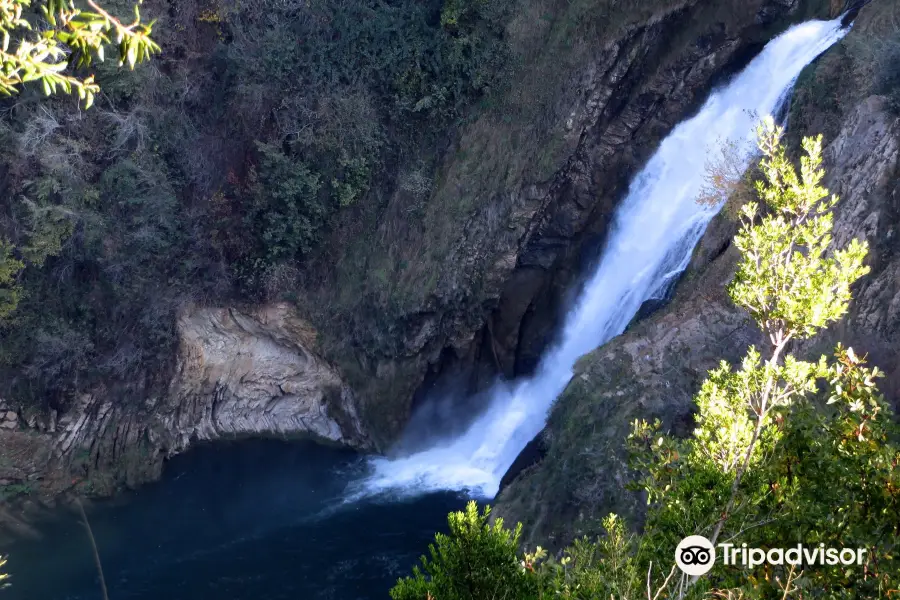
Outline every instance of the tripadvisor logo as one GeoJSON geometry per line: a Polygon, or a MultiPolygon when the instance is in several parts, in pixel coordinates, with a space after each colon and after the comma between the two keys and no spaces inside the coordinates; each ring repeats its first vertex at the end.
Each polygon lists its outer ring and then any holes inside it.
{"type": "Polygon", "coordinates": [[[685,538],[680,542],[676,548],[675,557],[676,563],[681,570],[688,575],[697,576],[705,574],[713,567],[715,560],[715,549],[713,545],[707,538],[697,535],[693,535],[685,538]]]}
{"type": "MultiPolygon", "coordinates": [[[[727,543],[722,543],[717,546],[721,552],[722,565],[731,566],[739,566],[751,568],[764,564],[775,565],[804,565],[808,566],[823,565],[862,565],[867,550],[863,548],[826,548],[823,543],[809,548],[800,543],[790,548],[773,548],[766,550],[759,548],[751,548],[744,544],[738,545],[727,543]]],[[[693,535],[685,538],[676,546],[675,557],[676,563],[681,570],[688,575],[695,576],[703,575],[710,571],[715,563],[716,547],[704,536],[693,535]]]]}

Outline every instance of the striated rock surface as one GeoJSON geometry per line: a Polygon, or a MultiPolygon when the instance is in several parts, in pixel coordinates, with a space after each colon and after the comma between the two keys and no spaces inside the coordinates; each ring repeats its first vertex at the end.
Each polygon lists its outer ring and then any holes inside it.
{"type": "Polygon", "coordinates": [[[870,244],[869,265],[872,271],[858,284],[847,318],[807,344],[811,351],[826,351],[838,340],[868,353],[871,360],[886,372],[886,378],[880,381],[879,386],[889,398],[896,400],[900,390],[900,256],[900,116],[889,111],[884,97],[874,96],[863,100],[847,114],[841,132],[827,148],[825,158],[830,169],[828,179],[831,190],[843,199],[836,214],[834,239],[836,244],[844,245],[854,238],[865,239],[870,244]]]}
{"type": "Polygon", "coordinates": [[[319,439],[356,446],[366,446],[366,437],[357,415],[354,396],[332,368],[309,350],[315,346],[315,333],[308,324],[294,316],[287,305],[276,305],[245,313],[230,309],[204,309],[180,318],[181,348],[176,376],[166,404],[155,410],[164,430],[177,432],[174,447],[185,447],[191,439],[214,439],[223,435],[307,433],[319,439]]]}
{"type": "MultiPolygon", "coordinates": [[[[730,303],[724,288],[733,275],[738,253],[726,243],[735,230],[720,216],[712,223],[670,305],[580,361],[573,380],[554,406],[549,422],[541,436],[545,457],[537,464],[523,470],[500,494],[496,513],[511,521],[524,521],[530,542],[545,540],[555,545],[566,543],[576,536],[599,531],[597,521],[610,512],[639,516],[641,500],[624,488],[629,478],[624,462],[623,446],[632,420],[660,418],[677,435],[691,431],[692,398],[706,372],[721,359],[736,362],[751,343],[760,343],[760,335],[744,313],[730,303]]],[[[900,164],[898,160],[900,117],[889,112],[883,98],[875,96],[866,99],[847,115],[839,134],[827,147],[825,155],[826,185],[843,199],[836,209],[835,242],[842,245],[854,238],[866,239],[872,247],[868,261],[873,271],[858,284],[848,316],[824,334],[792,350],[802,355],[828,353],[838,339],[869,355],[870,360],[888,373],[879,386],[897,406],[900,365],[897,341],[900,330],[900,256],[896,230],[900,209],[900,164]]]]}
{"type": "Polygon", "coordinates": [[[179,320],[180,347],[176,371],[164,396],[146,399],[138,407],[118,397],[112,389],[79,396],[58,420],[55,412],[20,423],[15,411],[7,411],[0,426],[0,451],[5,459],[0,468],[0,479],[54,492],[75,485],[87,492],[105,493],[123,484],[134,485],[158,476],[164,459],[185,450],[194,442],[239,436],[304,436],[324,442],[364,449],[372,447],[358,417],[355,397],[333,369],[313,352],[316,332],[287,305],[279,304],[250,310],[201,308],[184,313],[179,320]]]}

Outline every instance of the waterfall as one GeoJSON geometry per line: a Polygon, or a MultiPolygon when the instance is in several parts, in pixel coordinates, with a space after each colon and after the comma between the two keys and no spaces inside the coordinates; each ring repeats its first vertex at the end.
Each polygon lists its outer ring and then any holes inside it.
{"type": "Polygon", "coordinates": [[[761,118],[776,111],[803,68],[845,34],[840,18],[830,22],[812,21],[796,26],[770,42],[750,64],[726,86],[712,93],[697,115],[679,124],[662,143],[643,169],[633,178],[626,197],[617,209],[600,261],[566,318],[556,344],[550,348],[531,377],[511,382],[497,382],[490,391],[488,409],[459,436],[434,442],[431,447],[404,457],[372,459],[370,475],[358,484],[356,493],[365,495],[386,492],[414,494],[438,490],[464,490],[491,498],[497,493],[500,480],[522,449],[544,427],[551,405],[572,378],[575,360],[622,332],[645,300],[658,296],[687,265],[693,249],[718,208],[697,204],[708,158],[720,150],[723,140],[740,141],[742,168],[746,168],[754,157],[755,126],[761,118]]]}

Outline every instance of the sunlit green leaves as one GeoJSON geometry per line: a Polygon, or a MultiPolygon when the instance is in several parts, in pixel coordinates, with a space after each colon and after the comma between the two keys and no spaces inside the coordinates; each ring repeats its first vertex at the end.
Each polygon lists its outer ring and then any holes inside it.
{"type": "Polygon", "coordinates": [[[86,108],[90,107],[99,88],[92,75],[83,76],[65,72],[71,68],[77,69],[89,67],[94,59],[105,60],[104,46],[114,37],[120,64],[132,68],[159,52],[160,48],[150,37],[154,22],[142,24],[138,6],[134,5],[134,21],[126,25],[91,0],[86,1],[93,11],[78,9],[72,1],[48,0],[40,9],[50,27],[38,33],[34,32],[29,22],[22,17],[22,9],[30,4],[30,0],[0,0],[0,33],[2,37],[2,51],[0,55],[0,94],[7,96],[17,93],[21,85],[33,81],[40,81],[44,94],[51,95],[61,91],[68,94],[77,93],[86,108]]]}
{"type": "Polygon", "coordinates": [[[625,522],[615,515],[610,515],[601,521],[605,536],[595,541],[584,538],[577,539],[560,554],[555,554],[540,546],[531,551],[519,553],[518,542],[521,524],[510,530],[505,527],[501,518],[489,523],[490,508],[480,512],[474,502],[470,502],[465,510],[449,514],[449,534],[438,533],[429,549],[429,556],[421,558],[422,568],[414,567],[412,576],[401,578],[389,594],[395,600],[542,600],[552,598],[563,600],[588,600],[614,598],[620,600],[641,598],[650,580],[658,590],[658,581],[667,575],[659,569],[649,577],[641,571],[635,550],[638,536],[628,531],[625,522]]]}
{"type": "Polygon", "coordinates": [[[765,179],[757,183],[757,194],[768,210],[764,213],[756,203],[748,203],[743,210],[744,225],[735,239],[735,246],[741,251],[742,259],[729,291],[734,302],[747,310],[765,332],[775,339],[807,338],[845,314],[851,296],[850,286],[869,269],[863,264],[868,248],[866,243],[854,240],[845,248],[830,252],[833,224],[831,209],[839,200],[820,185],[824,174],[821,164],[821,138],[804,138],[803,145],[806,154],[801,160],[800,176],[786,156],[780,141],[782,130],[769,118],[758,128],[759,146],[763,156],[760,166],[765,179]]]}
{"type": "Polygon", "coordinates": [[[452,513],[448,516],[449,534],[436,534],[434,544],[429,546],[429,557],[421,556],[422,568],[414,568],[412,576],[401,579],[389,594],[395,600],[423,600],[428,599],[459,600],[481,598],[534,598],[533,566],[519,561],[517,556],[521,525],[512,530],[505,528],[501,518],[489,523],[490,509],[479,510],[474,500],[464,510],[452,513]]]}
{"type": "MultiPolygon", "coordinates": [[[[759,129],[762,181],[757,186],[758,202],[743,205],[744,224],[734,242],[742,257],[729,291],[736,304],[745,308],[768,336],[771,346],[761,351],[751,347],[737,370],[725,362],[709,373],[695,398],[697,406],[693,436],[683,441],[661,434],[660,426],[637,421],[629,441],[632,467],[638,472],[637,487],[647,493],[650,508],[642,543],[657,548],[690,533],[762,547],[784,547],[788,542],[869,548],[873,561],[862,571],[851,573],[839,567],[808,572],[794,584],[807,595],[819,598],[821,590],[847,586],[847,597],[870,597],[874,592],[883,594],[900,579],[895,541],[900,530],[900,456],[894,443],[899,434],[875,385],[880,373],[849,349],[838,346],[833,360],[803,361],[786,352],[791,339],[809,337],[845,314],[851,297],[850,285],[869,270],[863,264],[868,248],[856,239],[842,249],[832,249],[833,209],[838,200],[822,186],[821,138],[806,138],[798,175],[780,142],[781,130],[769,119],[759,129]],[[810,402],[820,398],[817,383],[828,382],[823,404],[810,402]]],[[[709,576],[720,586],[753,591],[754,597],[780,594],[769,570],[752,575],[716,570],[709,576]]]]}

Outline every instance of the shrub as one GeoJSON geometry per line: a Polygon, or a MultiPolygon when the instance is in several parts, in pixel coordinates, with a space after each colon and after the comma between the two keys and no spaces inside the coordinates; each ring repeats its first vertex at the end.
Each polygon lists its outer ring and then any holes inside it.
{"type": "Polygon", "coordinates": [[[427,598],[446,600],[470,600],[478,598],[494,598],[498,600],[517,600],[534,597],[535,581],[531,569],[520,564],[517,555],[521,525],[511,531],[504,527],[502,519],[496,519],[493,524],[488,522],[490,509],[486,507],[481,513],[473,500],[464,511],[451,513],[448,518],[450,534],[436,534],[434,544],[429,546],[429,557],[421,556],[422,568],[414,567],[412,576],[400,579],[389,595],[395,600],[421,600],[427,598]]]}
{"type": "Polygon", "coordinates": [[[291,259],[310,252],[316,245],[321,236],[322,228],[330,212],[320,193],[321,186],[318,175],[302,162],[287,156],[279,149],[271,145],[259,144],[260,160],[258,174],[251,179],[251,204],[247,216],[248,226],[255,231],[262,243],[261,252],[267,261],[273,263],[286,258],[291,259]]]}
{"type": "Polygon", "coordinates": [[[607,535],[596,541],[580,538],[561,553],[561,558],[552,557],[541,547],[530,553],[518,554],[518,546],[521,524],[512,530],[507,529],[500,518],[489,524],[489,506],[480,514],[474,502],[470,502],[464,512],[450,513],[450,534],[437,534],[435,544],[430,545],[430,558],[422,557],[423,571],[415,566],[412,577],[401,578],[391,592],[393,600],[541,600],[547,598],[590,600],[597,598],[615,598],[619,600],[632,597],[635,582],[640,580],[634,553],[635,536],[627,532],[621,519],[612,514],[602,522],[607,535]]]}
{"type": "Polygon", "coordinates": [[[18,274],[25,265],[13,256],[13,246],[0,238],[0,320],[7,318],[17,307],[21,294],[21,288],[16,280],[18,274]]]}

